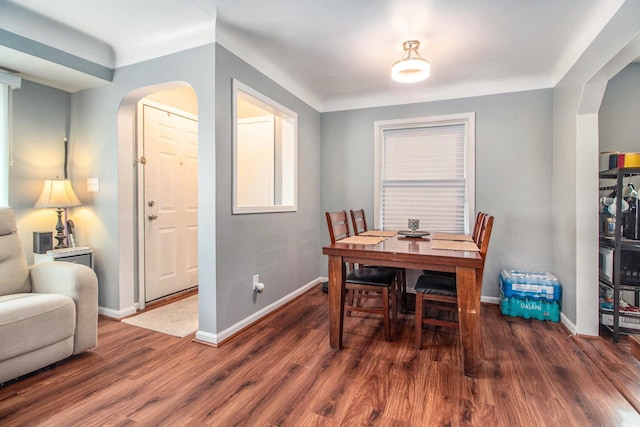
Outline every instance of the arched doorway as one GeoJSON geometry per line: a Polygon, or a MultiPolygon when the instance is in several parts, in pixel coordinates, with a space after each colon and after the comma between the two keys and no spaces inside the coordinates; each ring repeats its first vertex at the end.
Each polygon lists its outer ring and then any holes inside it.
{"type": "Polygon", "coordinates": [[[197,96],[193,88],[185,82],[170,82],[146,87],[132,91],[123,98],[118,113],[118,128],[119,164],[132,165],[118,170],[119,190],[119,200],[127,203],[121,203],[118,209],[120,220],[126,222],[131,230],[138,231],[126,235],[122,233],[118,236],[120,247],[133,247],[137,255],[133,257],[120,256],[120,275],[124,278],[120,282],[120,292],[121,306],[127,306],[127,301],[132,301],[134,306],[138,308],[144,308],[145,304],[144,289],[144,269],[145,265],[144,232],[145,223],[143,217],[145,210],[140,208],[144,201],[142,197],[144,182],[141,171],[141,158],[138,148],[138,136],[137,109],[141,100],[150,98],[154,102],[166,105],[175,110],[185,111],[192,115],[197,115],[197,96]]]}
{"type": "Polygon", "coordinates": [[[578,232],[584,229],[585,233],[577,233],[576,256],[578,261],[576,271],[576,333],[597,336],[599,332],[598,286],[594,285],[598,282],[598,237],[599,233],[598,210],[598,176],[594,172],[598,170],[599,141],[598,126],[598,113],[608,81],[630,63],[640,57],[640,33],[631,40],[585,84],[578,108],[576,124],[576,177],[581,186],[576,195],[577,214],[576,219],[578,232]],[[594,214],[583,214],[587,212],[594,214]]]}

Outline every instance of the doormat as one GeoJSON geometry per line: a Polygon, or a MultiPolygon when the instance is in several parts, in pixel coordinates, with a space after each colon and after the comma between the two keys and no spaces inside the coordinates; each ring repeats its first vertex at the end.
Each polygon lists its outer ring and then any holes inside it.
{"type": "Polygon", "coordinates": [[[135,326],[144,328],[182,338],[195,332],[198,328],[198,295],[196,294],[187,298],[150,310],[134,316],[123,319],[122,322],[135,326]]]}

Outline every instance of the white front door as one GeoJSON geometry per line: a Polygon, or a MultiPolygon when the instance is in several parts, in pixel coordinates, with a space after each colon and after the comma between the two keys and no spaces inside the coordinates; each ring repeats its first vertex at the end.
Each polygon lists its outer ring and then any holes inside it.
{"type": "Polygon", "coordinates": [[[145,103],[142,107],[143,117],[144,170],[144,225],[145,303],[197,286],[197,244],[198,226],[197,222],[198,206],[197,190],[198,154],[198,121],[188,114],[179,114],[149,105],[145,103]]]}

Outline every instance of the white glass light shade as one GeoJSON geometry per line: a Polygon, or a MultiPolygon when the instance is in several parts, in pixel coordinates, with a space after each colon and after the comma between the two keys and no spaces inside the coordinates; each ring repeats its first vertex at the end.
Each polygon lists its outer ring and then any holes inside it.
{"type": "Polygon", "coordinates": [[[422,58],[416,59],[401,60],[395,63],[392,68],[392,78],[396,81],[405,83],[409,83],[421,81],[429,77],[430,73],[430,65],[428,61],[422,58]]]}
{"type": "Polygon", "coordinates": [[[44,183],[41,195],[34,205],[35,208],[65,208],[82,205],[80,201],[77,197],[72,187],[70,180],[66,179],[53,179],[51,180],[45,180],[44,183]]]}
{"type": "Polygon", "coordinates": [[[421,81],[429,77],[430,73],[430,63],[421,57],[417,50],[420,44],[417,40],[403,42],[404,55],[402,59],[393,64],[392,69],[392,79],[399,82],[406,83],[411,83],[421,81]]]}

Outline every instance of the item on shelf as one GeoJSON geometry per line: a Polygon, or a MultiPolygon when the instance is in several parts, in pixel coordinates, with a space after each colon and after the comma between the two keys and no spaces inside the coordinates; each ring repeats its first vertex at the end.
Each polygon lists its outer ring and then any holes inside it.
{"type": "Polygon", "coordinates": [[[621,280],[622,278],[625,284],[636,285],[640,285],[640,272],[635,269],[639,268],[636,265],[635,267],[629,268],[624,268],[621,272],[621,280]],[[631,268],[636,268],[634,269],[631,268]]]}
{"type": "Polygon", "coordinates": [[[608,310],[613,310],[613,306],[614,302],[613,297],[613,289],[604,286],[600,286],[600,290],[599,301],[600,308],[608,310]]]}
{"type": "MultiPolygon", "coordinates": [[[[636,315],[631,315],[620,311],[618,326],[622,328],[634,330],[640,330],[640,316],[636,315]]],[[[600,323],[606,326],[613,327],[614,323],[613,321],[614,317],[612,310],[611,314],[600,312],[600,323]]]]}
{"type": "Polygon", "coordinates": [[[632,313],[640,313],[640,308],[630,304],[626,301],[624,299],[620,298],[620,302],[619,306],[621,311],[632,313]]]}
{"type": "Polygon", "coordinates": [[[609,151],[605,152],[601,152],[600,154],[599,161],[599,168],[600,172],[615,168],[617,166],[612,166],[611,162],[613,158],[615,158],[616,159],[616,163],[617,165],[617,157],[618,156],[614,157],[611,156],[615,154],[617,155],[617,152],[614,152],[609,151]]]}
{"type": "MultiPolygon", "coordinates": [[[[617,197],[613,199],[613,203],[608,206],[607,209],[607,213],[614,216],[616,215],[617,203],[617,197]]],[[[625,199],[621,200],[621,205],[622,211],[623,213],[629,210],[629,204],[625,199]]]]}
{"type": "Polygon", "coordinates": [[[630,209],[624,213],[623,218],[623,236],[626,238],[636,240],[640,240],[640,214],[639,216],[640,201],[635,197],[630,203],[630,209]]]}
{"type": "Polygon", "coordinates": [[[618,152],[611,152],[609,156],[609,169],[614,169],[618,167],[618,152]]]}
{"type": "Polygon", "coordinates": [[[604,235],[607,237],[615,237],[615,229],[616,221],[615,217],[607,217],[604,222],[604,235]]]}
{"type": "Polygon", "coordinates": [[[630,182],[626,185],[628,186],[623,187],[622,192],[623,197],[627,199],[636,199],[638,195],[637,190],[636,192],[634,185],[630,182]]]}
{"type": "Polygon", "coordinates": [[[622,284],[634,286],[640,286],[640,251],[623,251],[621,255],[620,282],[622,284]]]}
{"type": "Polygon", "coordinates": [[[612,248],[604,247],[601,246],[599,249],[599,269],[600,275],[607,279],[609,282],[613,282],[613,257],[614,253],[612,248]]]}
{"type": "Polygon", "coordinates": [[[640,167],[640,153],[634,152],[630,153],[625,153],[624,162],[624,168],[640,167]]]}
{"type": "Polygon", "coordinates": [[[604,196],[600,198],[600,208],[601,212],[606,213],[608,213],[608,208],[615,203],[615,201],[614,197],[604,197],[604,196]]]}

